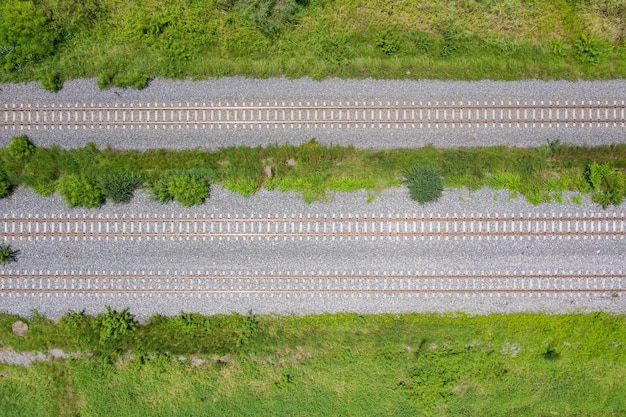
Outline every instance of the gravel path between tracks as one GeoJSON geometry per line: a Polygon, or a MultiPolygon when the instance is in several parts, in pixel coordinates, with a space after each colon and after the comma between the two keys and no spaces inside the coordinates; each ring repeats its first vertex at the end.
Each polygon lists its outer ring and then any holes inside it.
{"type": "MultiPolygon", "coordinates": [[[[95,79],[69,80],[60,91],[53,94],[39,88],[37,83],[0,85],[0,103],[112,104],[133,103],[161,103],[258,102],[267,102],[362,101],[388,102],[401,101],[449,101],[551,101],[623,101],[626,88],[626,80],[583,82],[554,81],[548,82],[534,80],[511,82],[482,81],[472,82],[368,80],[345,80],[333,79],[318,81],[307,79],[289,80],[281,78],[273,78],[262,80],[231,77],[199,81],[176,81],[155,79],[143,90],[113,88],[106,90],[98,90],[95,79]]],[[[190,129],[158,130],[132,129],[112,131],[96,129],[76,130],[24,130],[40,145],[58,144],[64,147],[82,146],[89,140],[101,146],[108,144],[116,148],[144,149],[157,147],[176,148],[192,148],[199,147],[213,149],[233,144],[254,146],[270,143],[285,143],[298,144],[315,137],[322,143],[349,144],[364,148],[416,147],[431,143],[437,146],[487,146],[491,145],[540,146],[553,139],[576,144],[606,144],[624,141],[625,127],[565,127],[561,124],[558,128],[473,127],[408,129],[401,128],[373,129],[307,129],[303,128],[198,130],[190,129]]],[[[0,146],[21,131],[0,130],[0,146]]]]}

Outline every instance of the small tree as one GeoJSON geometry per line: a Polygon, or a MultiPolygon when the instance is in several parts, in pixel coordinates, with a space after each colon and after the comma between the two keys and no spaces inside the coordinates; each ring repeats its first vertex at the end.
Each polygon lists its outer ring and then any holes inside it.
{"type": "Polygon", "coordinates": [[[57,186],[57,191],[69,207],[81,206],[89,208],[99,207],[104,200],[104,193],[98,184],[86,177],[73,174],[62,176],[58,181],[57,186]]]}
{"type": "Polygon", "coordinates": [[[173,175],[168,178],[167,187],[169,194],[178,202],[184,206],[189,206],[201,204],[209,195],[209,185],[206,179],[199,176],[184,174],[176,174],[178,175],[173,175]]]}
{"type": "Polygon", "coordinates": [[[411,198],[421,204],[436,201],[441,197],[443,190],[443,181],[437,172],[430,168],[424,167],[417,165],[408,172],[405,177],[405,182],[408,186],[411,198]]]}

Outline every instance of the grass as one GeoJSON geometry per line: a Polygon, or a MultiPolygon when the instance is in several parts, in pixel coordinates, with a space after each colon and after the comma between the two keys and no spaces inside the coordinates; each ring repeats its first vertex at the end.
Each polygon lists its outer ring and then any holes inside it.
{"type": "Polygon", "coordinates": [[[476,316],[423,314],[379,315],[335,314],[288,316],[241,314],[206,316],[184,313],[174,317],[153,316],[133,332],[101,345],[95,319],[84,314],[73,337],[63,337],[69,330],[65,321],[55,323],[40,316],[22,319],[30,325],[26,337],[15,337],[9,327],[19,317],[0,313],[0,346],[20,351],[44,351],[53,347],[81,353],[77,359],[34,363],[29,367],[0,364],[0,409],[4,416],[31,415],[137,416],[254,415],[416,415],[523,416],[554,415],[569,416],[589,415],[618,416],[626,411],[626,387],[621,383],[626,373],[626,316],[600,313],[561,315],[525,314],[476,316]]]}
{"type": "MultiPolygon", "coordinates": [[[[415,149],[373,150],[355,148],[351,146],[323,145],[312,140],[300,145],[269,145],[265,147],[229,147],[210,152],[200,149],[179,151],[159,149],[143,151],[130,150],[98,149],[92,142],[81,148],[69,149],[36,147],[33,143],[28,154],[16,156],[10,145],[0,151],[3,170],[0,177],[5,178],[7,193],[20,183],[43,195],[49,195],[73,178],[76,184],[90,184],[97,196],[74,190],[76,201],[100,202],[105,194],[114,192],[130,198],[134,189],[141,186],[150,193],[157,195],[170,179],[183,176],[220,184],[228,189],[246,196],[253,194],[262,188],[299,192],[307,202],[327,199],[332,192],[351,192],[362,189],[374,194],[386,188],[399,186],[409,171],[416,166],[432,169],[441,176],[445,187],[477,189],[484,187],[508,190],[512,196],[522,195],[533,204],[552,201],[563,202],[563,192],[576,192],[589,195],[603,207],[620,204],[626,192],[626,145],[620,144],[591,147],[560,144],[558,140],[537,148],[511,148],[502,146],[479,148],[456,148],[444,149],[431,146],[415,149]],[[128,178],[132,180],[120,183],[111,184],[111,179],[128,178]]],[[[200,201],[208,195],[204,185],[199,195],[192,201],[200,201]]],[[[166,193],[161,200],[169,201],[172,193],[166,193]]]]}
{"type": "Polygon", "coordinates": [[[462,0],[453,3],[440,0],[419,3],[363,0],[217,0],[207,1],[149,0],[140,2],[67,0],[63,2],[39,0],[19,13],[15,11],[22,0],[6,0],[2,11],[7,17],[0,24],[0,82],[40,80],[44,87],[55,90],[67,79],[98,76],[100,86],[123,85],[141,88],[153,77],[183,78],[190,77],[198,79],[231,75],[255,77],[286,76],[290,78],[309,77],[444,79],[606,79],[623,78],[626,74],[626,7],[621,0],[548,1],[540,0],[531,2],[462,0]]]}

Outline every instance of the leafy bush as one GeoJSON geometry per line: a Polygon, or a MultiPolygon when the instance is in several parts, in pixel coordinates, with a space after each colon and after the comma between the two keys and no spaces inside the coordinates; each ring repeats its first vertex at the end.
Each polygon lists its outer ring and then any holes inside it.
{"type": "Polygon", "coordinates": [[[59,35],[52,27],[48,18],[43,10],[37,7],[33,1],[15,0],[4,0],[0,6],[0,45],[4,51],[0,55],[0,61],[6,70],[12,70],[36,61],[42,58],[53,54],[55,50],[55,44],[59,35]]]}
{"type": "Polygon", "coordinates": [[[224,188],[229,190],[240,194],[244,196],[248,196],[252,195],[258,191],[259,187],[258,183],[255,178],[245,177],[241,177],[239,178],[231,179],[227,179],[224,183],[224,188]]]}
{"type": "Polygon", "coordinates": [[[9,156],[19,161],[23,161],[29,158],[35,151],[36,147],[25,134],[19,136],[13,137],[11,143],[7,146],[6,150],[9,156]]]}
{"type": "Polygon", "coordinates": [[[209,195],[209,184],[204,178],[197,176],[186,174],[171,175],[167,181],[167,190],[174,200],[185,206],[200,205],[209,195]]]}
{"type": "Polygon", "coordinates": [[[405,176],[405,182],[408,186],[411,198],[421,204],[436,201],[441,197],[443,190],[443,183],[442,179],[437,172],[433,169],[416,165],[405,176]]]}
{"type": "Polygon", "coordinates": [[[109,341],[130,333],[136,329],[137,324],[133,316],[129,313],[127,308],[121,311],[112,310],[109,306],[105,306],[106,310],[106,314],[98,314],[96,317],[96,325],[98,326],[100,334],[100,343],[103,344],[109,341]]]}
{"type": "Polygon", "coordinates": [[[613,171],[607,163],[600,164],[592,163],[586,167],[585,171],[584,176],[588,184],[590,185],[592,190],[595,191],[599,189],[602,183],[603,179],[610,175],[613,171]]]}
{"type": "Polygon", "coordinates": [[[610,48],[606,43],[590,35],[586,35],[582,34],[579,38],[574,41],[574,46],[577,58],[581,63],[588,64],[598,64],[602,58],[606,55],[610,48]]]}
{"type": "Polygon", "coordinates": [[[401,43],[400,39],[396,33],[390,30],[386,30],[378,34],[376,41],[376,45],[384,54],[388,55],[392,55],[396,54],[400,51],[401,47],[401,43]]]}
{"type": "Polygon", "coordinates": [[[39,77],[40,84],[42,88],[51,92],[56,92],[62,88],[63,84],[63,80],[61,74],[57,71],[46,71],[39,77]]]}
{"type": "Polygon", "coordinates": [[[17,261],[17,255],[20,251],[14,250],[7,244],[3,244],[1,245],[0,246],[0,264],[6,264],[17,261]]]}
{"type": "Polygon", "coordinates": [[[99,185],[94,181],[87,177],[74,174],[69,174],[60,178],[57,183],[57,191],[69,207],[73,207],[80,206],[88,208],[93,208],[98,207],[103,203],[105,195],[99,185]]]}
{"type": "Polygon", "coordinates": [[[148,191],[150,195],[151,199],[159,202],[164,204],[170,202],[173,198],[173,197],[168,188],[168,182],[166,178],[158,178],[152,182],[149,186],[148,191]]]}
{"type": "Polygon", "coordinates": [[[8,195],[11,191],[13,186],[7,175],[4,171],[0,171],[0,198],[2,198],[8,195]]]}
{"type": "Polygon", "coordinates": [[[119,172],[110,172],[103,175],[99,178],[102,189],[106,197],[116,203],[126,203],[130,201],[133,196],[133,192],[141,185],[141,180],[133,171],[123,171],[119,172]]]}

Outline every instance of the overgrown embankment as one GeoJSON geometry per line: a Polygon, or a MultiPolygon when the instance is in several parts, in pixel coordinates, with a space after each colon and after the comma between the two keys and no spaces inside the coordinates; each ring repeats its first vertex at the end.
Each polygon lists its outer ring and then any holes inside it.
{"type": "Polygon", "coordinates": [[[576,202],[581,202],[581,194],[591,194],[592,200],[604,207],[621,204],[626,193],[626,144],[590,147],[561,144],[557,140],[538,148],[487,147],[483,148],[436,148],[431,146],[415,149],[371,150],[333,145],[321,145],[313,140],[301,145],[271,145],[263,147],[230,147],[211,152],[199,149],[182,151],[157,149],[148,151],[99,149],[91,142],[82,148],[70,149],[38,147],[25,136],[18,136],[0,152],[0,197],[8,195],[15,186],[26,185],[42,196],[58,192],[69,206],[98,207],[107,200],[118,203],[129,202],[135,189],[142,188],[158,201],[163,202],[174,200],[186,206],[199,204],[209,196],[209,183],[218,183],[230,190],[248,196],[263,188],[298,192],[309,202],[326,198],[328,191],[350,192],[362,189],[370,191],[372,200],[377,191],[407,183],[414,199],[421,203],[437,200],[443,187],[477,189],[483,187],[509,190],[512,198],[522,195],[533,204],[551,201],[563,202],[566,191],[579,193],[569,198],[576,202]]]}
{"type": "Polygon", "coordinates": [[[0,363],[0,411],[3,416],[167,416],[278,415],[309,416],[336,415],[355,416],[370,415],[393,416],[405,415],[576,416],[618,416],[626,412],[626,316],[599,313],[563,315],[525,314],[480,316],[417,314],[276,316],[249,314],[204,316],[182,312],[174,317],[153,316],[145,323],[139,325],[128,311],[108,311],[95,317],[72,311],[55,323],[36,313],[28,319],[0,313],[0,349],[31,352],[52,352],[27,366],[0,363]],[[19,337],[10,328],[21,320],[19,337]]]}
{"type": "Polygon", "coordinates": [[[241,75],[253,77],[286,76],[292,78],[309,77],[449,79],[465,80],[488,79],[617,79],[626,77],[626,4],[623,0],[501,1],[483,0],[435,1],[355,0],[220,0],[198,1],[164,0],[131,1],[109,0],[4,0],[0,6],[0,82],[38,79],[48,89],[57,90],[67,78],[98,77],[100,86],[125,85],[141,88],[153,77],[179,78],[189,76],[199,78],[241,75]]]}

